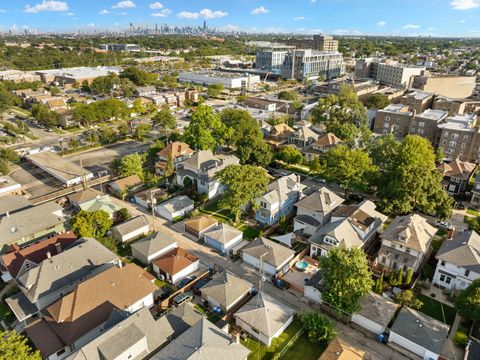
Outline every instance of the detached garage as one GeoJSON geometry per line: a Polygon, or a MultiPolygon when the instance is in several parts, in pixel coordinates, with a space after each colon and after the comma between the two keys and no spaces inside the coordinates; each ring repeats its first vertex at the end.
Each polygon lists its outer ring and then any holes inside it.
{"type": "Polygon", "coordinates": [[[233,227],[223,223],[204,233],[204,239],[205,243],[221,253],[226,254],[231,249],[243,240],[243,232],[238,230],[233,227]]]}
{"type": "Polygon", "coordinates": [[[385,298],[378,294],[372,292],[361,299],[361,311],[353,315],[351,321],[363,328],[375,334],[383,334],[388,325],[395,315],[395,314],[399,306],[390,300],[385,298]]]}

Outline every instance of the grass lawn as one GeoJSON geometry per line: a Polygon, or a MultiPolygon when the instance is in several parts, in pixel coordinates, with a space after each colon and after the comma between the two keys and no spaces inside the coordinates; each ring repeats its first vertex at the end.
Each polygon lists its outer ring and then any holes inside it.
{"type": "Polygon", "coordinates": [[[12,323],[15,319],[15,317],[13,313],[9,307],[5,304],[4,303],[0,303],[0,319],[4,321],[5,321],[6,324],[8,324],[12,323]]]}
{"type": "Polygon", "coordinates": [[[476,217],[480,216],[480,212],[477,210],[472,208],[468,208],[466,211],[467,214],[472,215],[476,217]]]}
{"type": "Polygon", "coordinates": [[[442,311],[442,305],[443,307],[443,311],[445,315],[445,320],[448,325],[452,325],[454,321],[456,313],[456,310],[452,307],[448,305],[441,303],[438,301],[422,294],[418,294],[418,299],[424,303],[420,311],[427,315],[432,317],[444,323],[444,319],[442,311]]]}
{"type": "Polygon", "coordinates": [[[310,341],[306,335],[302,335],[297,339],[293,345],[281,358],[283,360],[295,360],[299,359],[306,360],[317,360],[321,354],[325,351],[327,345],[322,343],[315,343],[310,341]]]}
{"type": "MultiPolygon", "coordinates": [[[[272,359],[274,355],[283,349],[288,342],[300,329],[301,325],[298,321],[294,321],[277,339],[273,341],[270,347],[268,347],[257,341],[255,339],[249,338],[246,341],[242,340],[241,343],[252,351],[247,359],[252,360],[267,360],[272,359]]],[[[296,344],[302,337],[301,335],[294,346],[294,348],[296,344]]],[[[296,359],[303,359],[303,356],[296,359]]]]}
{"type": "Polygon", "coordinates": [[[201,304],[198,304],[194,305],[194,308],[201,313],[201,314],[206,315],[208,320],[215,324],[217,322],[220,320],[220,317],[212,312],[205,309],[201,304]]]}
{"type": "Polygon", "coordinates": [[[238,228],[238,230],[242,231],[245,239],[250,240],[256,239],[259,235],[259,230],[245,224],[242,224],[236,228],[238,228]]]}

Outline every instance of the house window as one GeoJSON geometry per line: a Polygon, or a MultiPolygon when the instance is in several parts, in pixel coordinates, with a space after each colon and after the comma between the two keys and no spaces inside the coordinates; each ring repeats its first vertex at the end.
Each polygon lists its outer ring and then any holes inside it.
{"type": "Polygon", "coordinates": [[[262,201],[261,200],[260,206],[261,204],[261,207],[266,209],[267,207],[266,203],[262,201]]]}
{"type": "Polygon", "coordinates": [[[25,267],[28,271],[30,268],[30,263],[25,263],[25,267]]]}
{"type": "Polygon", "coordinates": [[[55,354],[58,356],[59,356],[65,353],[66,351],[66,349],[64,348],[60,350],[55,354]]]}
{"type": "Polygon", "coordinates": [[[446,262],[445,264],[445,261],[441,261],[441,266],[445,266],[446,262]]]}
{"type": "Polygon", "coordinates": [[[257,334],[259,334],[259,330],[253,327],[249,328],[251,329],[251,331],[257,334]]]}
{"type": "Polygon", "coordinates": [[[451,282],[451,278],[447,276],[442,274],[440,277],[440,281],[446,283],[446,284],[450,284],[451,282]]]}
{"type": "Polygon", "coordinates": [[[465,276],[468,277],[470,273],[470,270],[465,270],[465,276]]]}
{"type": "Polygon", "coordinates": [[[423,122],[419,122],[419,127],[424,127],[425,123],[423,122]]]}
{"type": "Polygon", "coordinates": [[[406,248],[405,251],[406,253],[410,253],[410,249],[408,248],[406,248]]]}
{"type": "Polygon", "coordinates": [[[386,257],[384,256],[382,256],[380,260],[381,263],[384,264],[386,263],[386,257]]]}

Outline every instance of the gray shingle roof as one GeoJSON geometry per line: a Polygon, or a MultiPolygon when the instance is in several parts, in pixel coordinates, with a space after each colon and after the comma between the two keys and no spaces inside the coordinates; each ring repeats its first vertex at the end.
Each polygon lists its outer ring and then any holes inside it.
{"type": "Polygon", "coordinates": [[[295,314],[295,310],[268,295],[260,292],[235,313],[235,316],[244,322],[260,331],[261,333],[271,337],[295,314]]]}
{"type": "Polygon", "coordinates": [[[252,289],[253,285],[249,282],[229,272],[224,271],[201,288],[202,295],[206,295],[216,300],[224,310],[228,308],[242,296],[247,294],[252,289]]]}
{"type": "Polygon", "coordinates": [[[189,197],[182,195],[183,196],[178,196],[168,200],[158,205],[158,207],[162,207],[164,208],[171,213],[175,213],[176,212],[184,209],[192,205],[194,205],[194,201],[189,198],[189,197]]]}
{"type": "Polygon", "coordinates": [[[287,260],[295,254],[294,251],[284,246],[262,237],[260,237],[255,240],[251,242],[242,249],[242,252],[250,255],[258,259],[261,256],[266,253],[266,255],[262,258],[265,262],[275,267],[277,267],[283,264],[287,260]]]}
{"type": "Polygon", "coordinates": [[[228,243],[242,234],[242,231],[238,230],[227,224],[221,223],[221,224],[210,230],[204,233],[204,235],[222,244],[226,244],[228,243]]]}
{"type": "Polygon", "coordinates": [[[32,206],[33,204],[27,199],[21,195],[2,195],[0,198],[0,216],[8,212],[11,214],[32,206]]]}
{"type": "Polygon", "coordinates": [[[173,339],[179,336],[203,318],[203,315],[196,311],[193,306],[189,303],[183,303],[183,304],[175,308],[171,311],[165,316],[170,325],[173,329],[174,333],[172,336],[173,339]]]}
{"type": "Polygon", "coordinates": [[[442,323],[435,319],[409,308],[403,307],[391,328],[391,331],[437,354],[440,354],[447,337],[449,329],[449,326],[442,323]]]}
{"type": "Polygon", "coordinates": [[[295,204],[297,207],[301,207],[308,210],[315,212],[319,212],[325,214],[329,213],[339,205],[344,202],[344,199],[340,197],[330,190],[325,187],[322,187],[316,192],[304,198],[295,204]]]}
{"type": "Polygon", "coordinates": [[[442,260],[480,274],[480,237],[475,231],[464,231],[455,235],[453,239],[444,241],[437,253],[437,259],[442,260]]]}
{"type": "Polygon", "coordinates": [[[304,185],[302,185],[298,179],[296,174],[289,174],[291,175],[284,176],[274,181],[268,185],[266,193],[258,199],[272,204],[283,201],[287,199],[290,193],[295,192],[301,192],[307,187],[304,185]]]}
{"type": "Polygon", "coordinates": [[[140,253],[148,257],[169,246],[176,243],[176,240],[172,237],[168,235],[161,232],[156,232],[156,233],[146,238],[136,241],[130,246],[140,253]]]}
{"type": "Polygon", "coordinates": [[[250,350],[240,344],[235,343],[232,338],[205,318],[203,319],[186,331],[176,339],[151,358],[157,360],[212,360],[217,359],[240,360],[245,360],[250,352],[250,350]]]}
{"type": "Polygon", "coordinates": [[[130,233],[145,226],[150,224],[150,222],[146,216],[144,215],[141,215],[134,217],[120,224],[113,227],[112,230],[114,229],[121,235],[125,235],[130,233]]]}
{"type": "Polygon", "coordinates": [[[57,255],[45,260],[38,265],[22,275],[18,279],[19,287],[31,302],[35,302],[40,298],[50,293],[58,290],[78,280],[78,279],[87,277],[91,272],[100,266],[107,263],[113,263],[118,257],[96,240],[92,238],[81,238],[70,248],[65,250],[57,255]]]}
{"type": "Polygon", "coordinates": [[[348,219],[344,219],[328,223],[324,226],[310,238],[307,240],[311,243],[319,245],[326,245],[327,247],[334,246],[324,241],[326,235],[327,236],[332,237],[338,241],[340,245],[342,245],[348,248],[357,247],[363,247],[363,242],[361,238],[351,225],[348,219]]]}
{"type": "Polygon", "coordinates": [[[371,292],[365,296],[361,300],[361,311],[358,312],[358,314],[383,326],[386,327],[390,322],[393,318],[399,306],[390,300],[376,293],[371,292]]]}

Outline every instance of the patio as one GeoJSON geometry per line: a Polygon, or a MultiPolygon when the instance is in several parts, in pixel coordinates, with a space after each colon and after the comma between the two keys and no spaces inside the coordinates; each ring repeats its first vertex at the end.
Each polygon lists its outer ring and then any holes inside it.
{"type": "Polygon", "coordinates": [[[281,276],[281,279],[290,284],[291,288],[296,291],[302,294],[304,293],[304,286],[307,280],[309,280],[319,269],[319,262],[311,257],[305,256],[302,260],[298,261],[295,265],[290,268],[288,272],[281,276]],[[308,265],[302,270],[299,270],[296,265],[300,262],[304,262],[308,265]]]}

